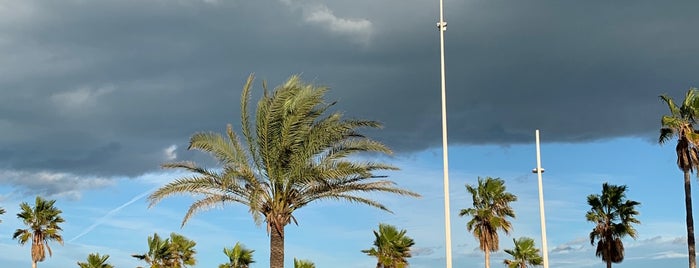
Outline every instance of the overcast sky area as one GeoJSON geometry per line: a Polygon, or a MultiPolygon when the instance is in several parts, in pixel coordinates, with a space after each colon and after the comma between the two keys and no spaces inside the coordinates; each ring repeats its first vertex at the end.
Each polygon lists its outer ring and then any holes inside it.
{"type": "MultiPolygon", "coordinates": [[[[389,145],[396,153],[385,160],[403,169],[388,175],[400,185],[422,193],[422,199],[379,196],[395,211],[394,215],[342,203],[319,203],[299,211],[300,226],[287,230],[287,266],[295,256],[315,261],[318,267],[374,267],[375,261],[359,251],[369,248],[379,221],[406,228],[418,243],[411,267],[441,267],[444,261],[439,60],[438,1],[398,0],[325,1],[321,0],[56,0],[0,0],[0,206],[7,210],[0,224],[0,263],[29,266],[29,249],[10,240],[13,230],[22,226],[15,218],[19,202],[32,201],[36,195],[56,199],[66,218],[64,246],[54,245],[54,255],[40,267],[69,267],[92,251],[110,255],[116,267],[142,266],[129,255],[145,252],[148,234],[178,232],[197,240],[202,267],[214,267],[225,260],[221,249],[240,241],[256,250],[257,267],[268,266],[268,241],[263,228],[256,228],[245,208],[236,205],[205,213],[180,230],[179,223],[192,199],[177,197],[149,210],[143,197],[159,186],[183,174],[159,169],[164,161],[190,160],[213,164],[206,155],[186,151],[188,139],[195,131],[224,131],[228,122],[239,128],[240,91],[248,75],[256,74],[255,99],[261,94],[263,79],[272,88],[297,73],[306,81],[331,87],[327,96],[347,117],[380,120],[385,128],[365,133],[389,145]]],[[[512,248],[512,238],[527,236],[540,240],[536,178],[530,171],[535,165],[534,129],[541,129],[545,172],[550,259],[558,267],[598,267],[604,264],[595,257],[587,235],[593,226],[584,220],[586,195],[600,192],[603,181],[630,186],[629,197],[643,203],[639,240],[628,240],[626,261],[616,267],[686,266],[686,252],[681,173],[675,166],[674,145],[657,146],[660,118],[667,110],[657,96],[665,93],[680,101],[689,87],[699,87],[698,1],[460,1],[446,0],[445,5],[447,99],[455,263],[462,267],[482,267],[483,258],[473,237],[464,230],[465,219],[455,215],[470,204],[463,185],[476,183],[478,176],[503,177],[512,193],[519,194],[514,234],[501,237],[501,248],[512,248]]],[[[493,255],[492,265],[499,267],[506,256],[502,251],[493,255]]]]}

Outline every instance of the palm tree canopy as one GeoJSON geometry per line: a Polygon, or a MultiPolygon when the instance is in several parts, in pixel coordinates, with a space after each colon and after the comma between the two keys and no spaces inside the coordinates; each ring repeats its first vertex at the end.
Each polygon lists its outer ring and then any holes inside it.
{"type": "Polygon", "coordinates": [[[248,249],[241,243],[237,242],[232,248],[224,248],[223,253],[229,258],[229,262],[224,264],[219,265],[219,268],[248,268],[251,263],[254,263],[253,256],[254,250],[248,249]]]}
{"type": "Polygon", "coordinates": [[[315,264],[309,260],[301,260],[294,258],[294,268],[315,268],[315,264]]]}
{"type": "Polygon", "coordinates": [[[415,244],[414,240],[406,235],[406,230],[404,229],[399,231],[395,226],[387,224],[380,224],[378,232],[374,230],[375,239],[373,243],[374,247],[367,250],[362,250],[362,252],[370,256],[376,257],[378,264],[382,267],[386,267],[397,268],[406,267],[408,263],[406,259],[411,257],[411,247],[415,244]]]}
{"type": "Polygon", "coordinates": [[[677,159],[677,164],[680,169],[684,171],[692,171],[696,169],[699,164],[699,150],[696,145],[699,144],[699,133],[695,131],[693,126],[696,122],[697,117],[699,117],[699,91],[695,88],[690,88],[686,93],[685,98],[680,107],[667,95],[661,95],[660,97],[663,102],[667,104],[670,114],[661,116],[661,124],[662,126],[660,130],[659,143],[663,144],[672,138],[677,136],[678,142],[676,147],[677,159]]]}
{"type": "Polygon", "coordinates": [[[604,183],[602,189],[602,194],[592,194],[587,197],[587,201],[591,208],[586,214],[586,220],[595,224],[595,226],[589,235],[592,246],[597,240],[596,256],[601,257],[604,262],[608,261],[616,263],[623,261],[624,257],[624,250],[621,238],[625,236],[629,236],[635,239],[638,235],[633,225],[641,222],[635,217],[640,214],[635,207],[641,204],[639,202],[626,199],[626,185],[612,185],[604,183]]]}
{"type": "Polygon", "coordinates": [[[468,221],[466,226],[468,231],[473,233],[474,237],[479,240],[480,250],[494,252],[499,249],[499,239],[497,231],[501,230],[508,234],[512,229],[512,225],[508,218],[514,218],[515,214],[513,209],[509,203],[516,201],[517,197],[513,194],[507,192],[504,180],[497,178],[488,177],[484,178],[478,177],[478,183],[475,187],[471,185],[466,185],[467,190],[472,196],[472,207],[460,211],[459,216],[470,216],[473,218],[468,221]]]}
{"type": "Polygon", "coordinates": [[[543,258],[540,254],[539,249],[535,247],[534,239],[527,237],[523,237],[519,239],[513,239],[515,248],[503,250],[513,258],[504,260],[504,264],[508,265],[508,268],[523,268],[543,265],[543,258]]]}
{"type": "MultiPolygon", "coordinates": [[[[6,212],[5,209],[0,207],[0,215],[4,214],[6,212]]],[[[3,221],[1,220],[0,220],[1,223],[3,221]]]]}
{"type": "Polygon", "coordinates": [[[250,75],[243,89],[241,100],[242,131],[246,146],[242,143],[230,124],[224,135],[210,132],[196,133],[191,137],[189,148],[209,153],[221,164],[222,170],[210,170],[189,162],[166,163],[162,167],[181,169],[192,172],[191,176],[180,178],[164,186],[149,196],[151,207],[167,196],[182,194],[195,194],[202,197],[193,203],[183,219],[183,226],[194,213],[225,203],[236,202],[247,206],[258,224],[263,220],[267,222],[267,230],[274,228],[278,230],[295,220],[293,216],[294,211],[318,200],[341,200],[373,206],[383,210],[390,211],[385,206],[361,194],[369,192],[385,192],[418,197],[416,193],[396,187],[393,182],[386,180],[372,180],[385,177],[374,175],[375,170],[397,170],[395,166],[371,161],[351,161],[346,157],[359,152],[390,154],[391,150],[381,143],[366,137],[356,130],[360,128],[380,128],[380,124],[374,121],[342,119],[342,113],[328,111],[334,103],[325,103],[323,97],[328,89],[302,82],[299,76],[293,76],[270,94],[263,83],[264,93],[257,105],[254,129],[248,111],[251,88],[254,76],[250,75]]]}
{"type": "Polygon", "coordinates": [[[16,216],[29,228],[25,229],[17,229],[13,235],[13,239],[17,239],[20,244],[23,245],[32,240],[31,254],[33,262],[40,262],[45,260],[47,250],[52,257],[52,251],[48,243],[50,241],[56,241],[63,246],[63,238],[60,232],[62,229],[59,224],[65,221],[60,215],[62,211],[55,207],[55,200],[46,200],[37,195],[34,207],[25,202],[20,203],[20,211],[16,216]]]}
{"type": "Polygon", "coordinates": [[[77,263],[80,268],[115,268],[112,265],[107,263],[107,259],[109,258],[109,255],[102,255],[101,257],[99,253],[90,253],[87,258],[87,262],[79,262],[77,263]]]}
{"type": "Polygon", "coordinates": [[[193,248],[196,244],[194,241],[190,240],[183,236],[175,233],[171,233],[169,238],[162,239],[156,232],[154,235],[148,237],[148,245],[149,249],[147,253],[143,254],[135,254],[131,256],[144,261],[152,268],[180,268],[197,264],[194,256],[197,251],[193,248]]]}

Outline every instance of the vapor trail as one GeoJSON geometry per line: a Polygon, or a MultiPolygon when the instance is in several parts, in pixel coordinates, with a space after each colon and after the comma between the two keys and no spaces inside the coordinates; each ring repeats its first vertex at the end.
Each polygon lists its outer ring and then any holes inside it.
{"type": "Polygon", "coordinates": [[[68,241],[69,244],[81,237],[87,234],[103,223],[112,216],[124,208],[141,199],[145,197],[145,196],[159,188],[159,185],[132,198],[132,199],[108,212],[103,216],[95,221],[92,225],[87,228],[82,232],[68,241]]]}

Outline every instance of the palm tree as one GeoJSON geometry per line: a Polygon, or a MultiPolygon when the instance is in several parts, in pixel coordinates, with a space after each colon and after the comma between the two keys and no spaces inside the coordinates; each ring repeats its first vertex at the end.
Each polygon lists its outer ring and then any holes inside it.
{"type": "Polygon", "coordinates": [[[315,268],[315,264],[309,260],[301,260],[294,258],[294,268],[315,268]]]}
{"type": "Polygon", "coordinates": [[[395,226],[384,224],[379,224],[379,231],[374,231],[375,240],[374,241],[374,247],[367,250],[362,250],[363,253],[377,258],[377,268],[403,268],[408,266],[407,258],[411,257],[410,248],[415,244],[413,239],[407,236],[406,235],[406,230],[398,231],[395,226]]]}
{"type": "Polygon", "coordinates": [[[183,236],[175,233],[171,233],[169,238],[161,239],[156,232],[152,237],[148,236],[148,241],[149,251],[144,254],[135,254],[131,256],[144,261],[152,268],[180,268],[196,264],[196,260],[194,256],[197,252],[193,249],[196,244],[194,241],[190,240],[183,236]]]}
{"type": "Polygon", "coordinates": [[[152,236],[148,236],[148,252],[144,254],[133,254],[132,257],[141,260],[145,261],[152,268],[160,268],[165,266],[169,257],[169,243],[168,239],[161,239],[159,235],[156,233],[152,236]]]}
{"type": "Polygon", "coordinates": [[[690,173],[699,167],[699,149],[696,144],[699,144],[699,136],[693,126],[699,113],[699,99],[696,88],[690,88],[687,92],[681,107],[677,107],[672,98],[666,95],[661,95],[660,98],[667,104],[671,114],[662,116],[659,143],[664,144],[673,137],[677,137],[676,151],[678,168],[684,173],[684,185],[686,217],[687,238],[689,265],[690,268],[696,268],[696,253],[692,206],[690,173]]]}
{"type": "Polygon", "coordinates": [[[593,246],[597,240],[596,256],[600,257],[607,263],[607,268],[611,268],[613,263],[619,263],[623,261],[624,257],[624,247],[621,238],[627,235],[635,239],[637,235],[633,225],[641,222],[634,217],[640,213],[634,208],[641,203],[626,199],[625,193],[627,188],[625,185],[617,186],[604,183],[602,189],[602,195],[595,194],[587,196],[587,201],[591,208],[586,214],[587,221],[592,222],[596,224],[590,234],[590,241],[593,246]]]}
{"type": "MultiPolygon", "coordinates": [[[[4,208],[0,208],[0,215],[4,214],[6,211],[5,212],[4,208]]],[[[1,219],[0,222],[2,222],[1,219]]]]}
{"type": "Polygon", "coordinates": [[[13,235],[13,239],[17,239],[22,246],[31,240],[31,245],[32,267],[36,268],[38,262],[44,261],[46,257],[46,250],[52,257],[52,251],[48,243],[50,241],[56,241],[63,246],[63,238],[60,233],[63,229],[58,225],[65,221],[60,215],[62,211],[55,207],[55,200],[46,200],[37,195],[35,200],[35,204],[33,208],[27,203],[23,201],[20,205],[20,212],[16,215],[29,228],[25,229],[17,229],[13,235]]]}
{"type": "Polygon", "coordinates": [[[233,248],[224,248],[223,251],[225,255],[229,258],[229,262],[224,264],[219,265],[219,268],[249,268],[250,263],[254,263],[253,256],[254,250],[248,249],[241,243],[237,242],[233,248]]]}
{"type": "Polygon", "coordinates": [[[467,190],[472,196],[472,208],[462,209],[459,216],[472,216],[471,220],[467,222],[467,230],[473,233],[474,237],[479,241],[480,248],[485,254],[485,267],[490,268],[490,252],[496,252],[499,248],[499,237],[497,232],[501,230],[509,235],[512,228],[511,222],[508,221],[507,217],[514,218],[515,214],[509,203],[516,201],[517,197],[510,193],[506,192],[505,181],[499,178],[494,179],[490,177],[483,178],[478,177],[478,186],[466,185],[467,190]]]}
{"type": "Polygon", "coordinates": [[[543,265],[543,259],[538,248],[535,247],[533,239],[528,237],[523,237],[519,239],[513,239],[515,249],[505,249],[504,251],[514,259],[508,259],[504,260],[504,264],[505,264],[510,268],[525,268],[530,267],[539,266],[543,265]]]}
{"type": "Polygon", "coordinates": [[[90,253],[87,258],[87,262],[77,262],[78,266],[81,268],[113,268],[115,267],[107,263],[107,259],[109,258],[109,255],[102,255],[101,257],[99,253],[90,253]]]}
{"type": "Polygon", "coordinates": [[[257,105],[254,130],[251,124],[248,111],[251,88],[254,78],[251,74],[243,88],[241,100],[242,133],[247,146],[242,143],[229,124],[225,135],[214,133],[197,133],[192,136],[188,148],[210,153],[222,167],[214,170],[203,168],[192,162],[167,163],[162,167],[183,169],[195,173],[190,176],[180,178],[162,187],[149,196],[150,206],[154,206],[164,198],[180,194],[201,196],[190,207],[183,220],[182,226],[197,212],[226,203],[239,203],[248,207],[256,223],[266,222],[266,229],[270,237],[270,268],[284,268],[284,228],[292,222],[297,223],[293,213],[315,201],[326,200],[340,200],[368,205],[390,212],[384,205],[367,197],[366,192],[384,192],[419,197],[416,193],[396,187],[391,180],[373,180],[386,177],[372,174],[378,170],[397,170],[395,166],[368,161],[356,161],[347,157],[363,152],[390,154],[391,150],[386,146],[359,133],[358,128],[377,128],[381,125],[376,121],[342,119],[342,113],[336,112],[323,116],[335,103],[326,104],[323,99],[327,88],[304,83],[294,75],[270,94],[263,83],[264,93],[257,105]]]}

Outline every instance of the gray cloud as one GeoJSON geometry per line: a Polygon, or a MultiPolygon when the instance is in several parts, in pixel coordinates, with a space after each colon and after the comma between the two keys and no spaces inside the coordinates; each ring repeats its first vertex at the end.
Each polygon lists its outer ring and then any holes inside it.
{"type": "MultiPolygon", "coordinates": [[[[196,131],[222,131],[227,123],[238,124],[239,89],[251,71],[274,86],[293,73],[301,73],[305,79],[332,87],[329,98],[339,100],[337,107],[350,116],[380,120],[386,128],[368,133],[403,153],[440,145],[439,56],[436,4],[423,1],[297,1],[275,0],[249,1],[64,1],[4,1],[0,6],[0,74],[0,168],[14,172],[75,174],[79,177],[132,176],[151,171],[169,159],[206,158],[184,150],[189,136],[196,131]]],[[[699,43],[693,11],[699,7],[695,1],[681,1],[668,5],[654,1],[582,2],[556,2],[467,1],[449,3],[445,15],[450,27],[446,34],[449,134],[450,144],[508,144],[530,142],[537,127],[547,142],[578,142],[625,136],[653,137],[664,109],[656,96],[664,92],[679,98],[689,86],[699,84],[695,72],[699,67],[699,43]]]]}

